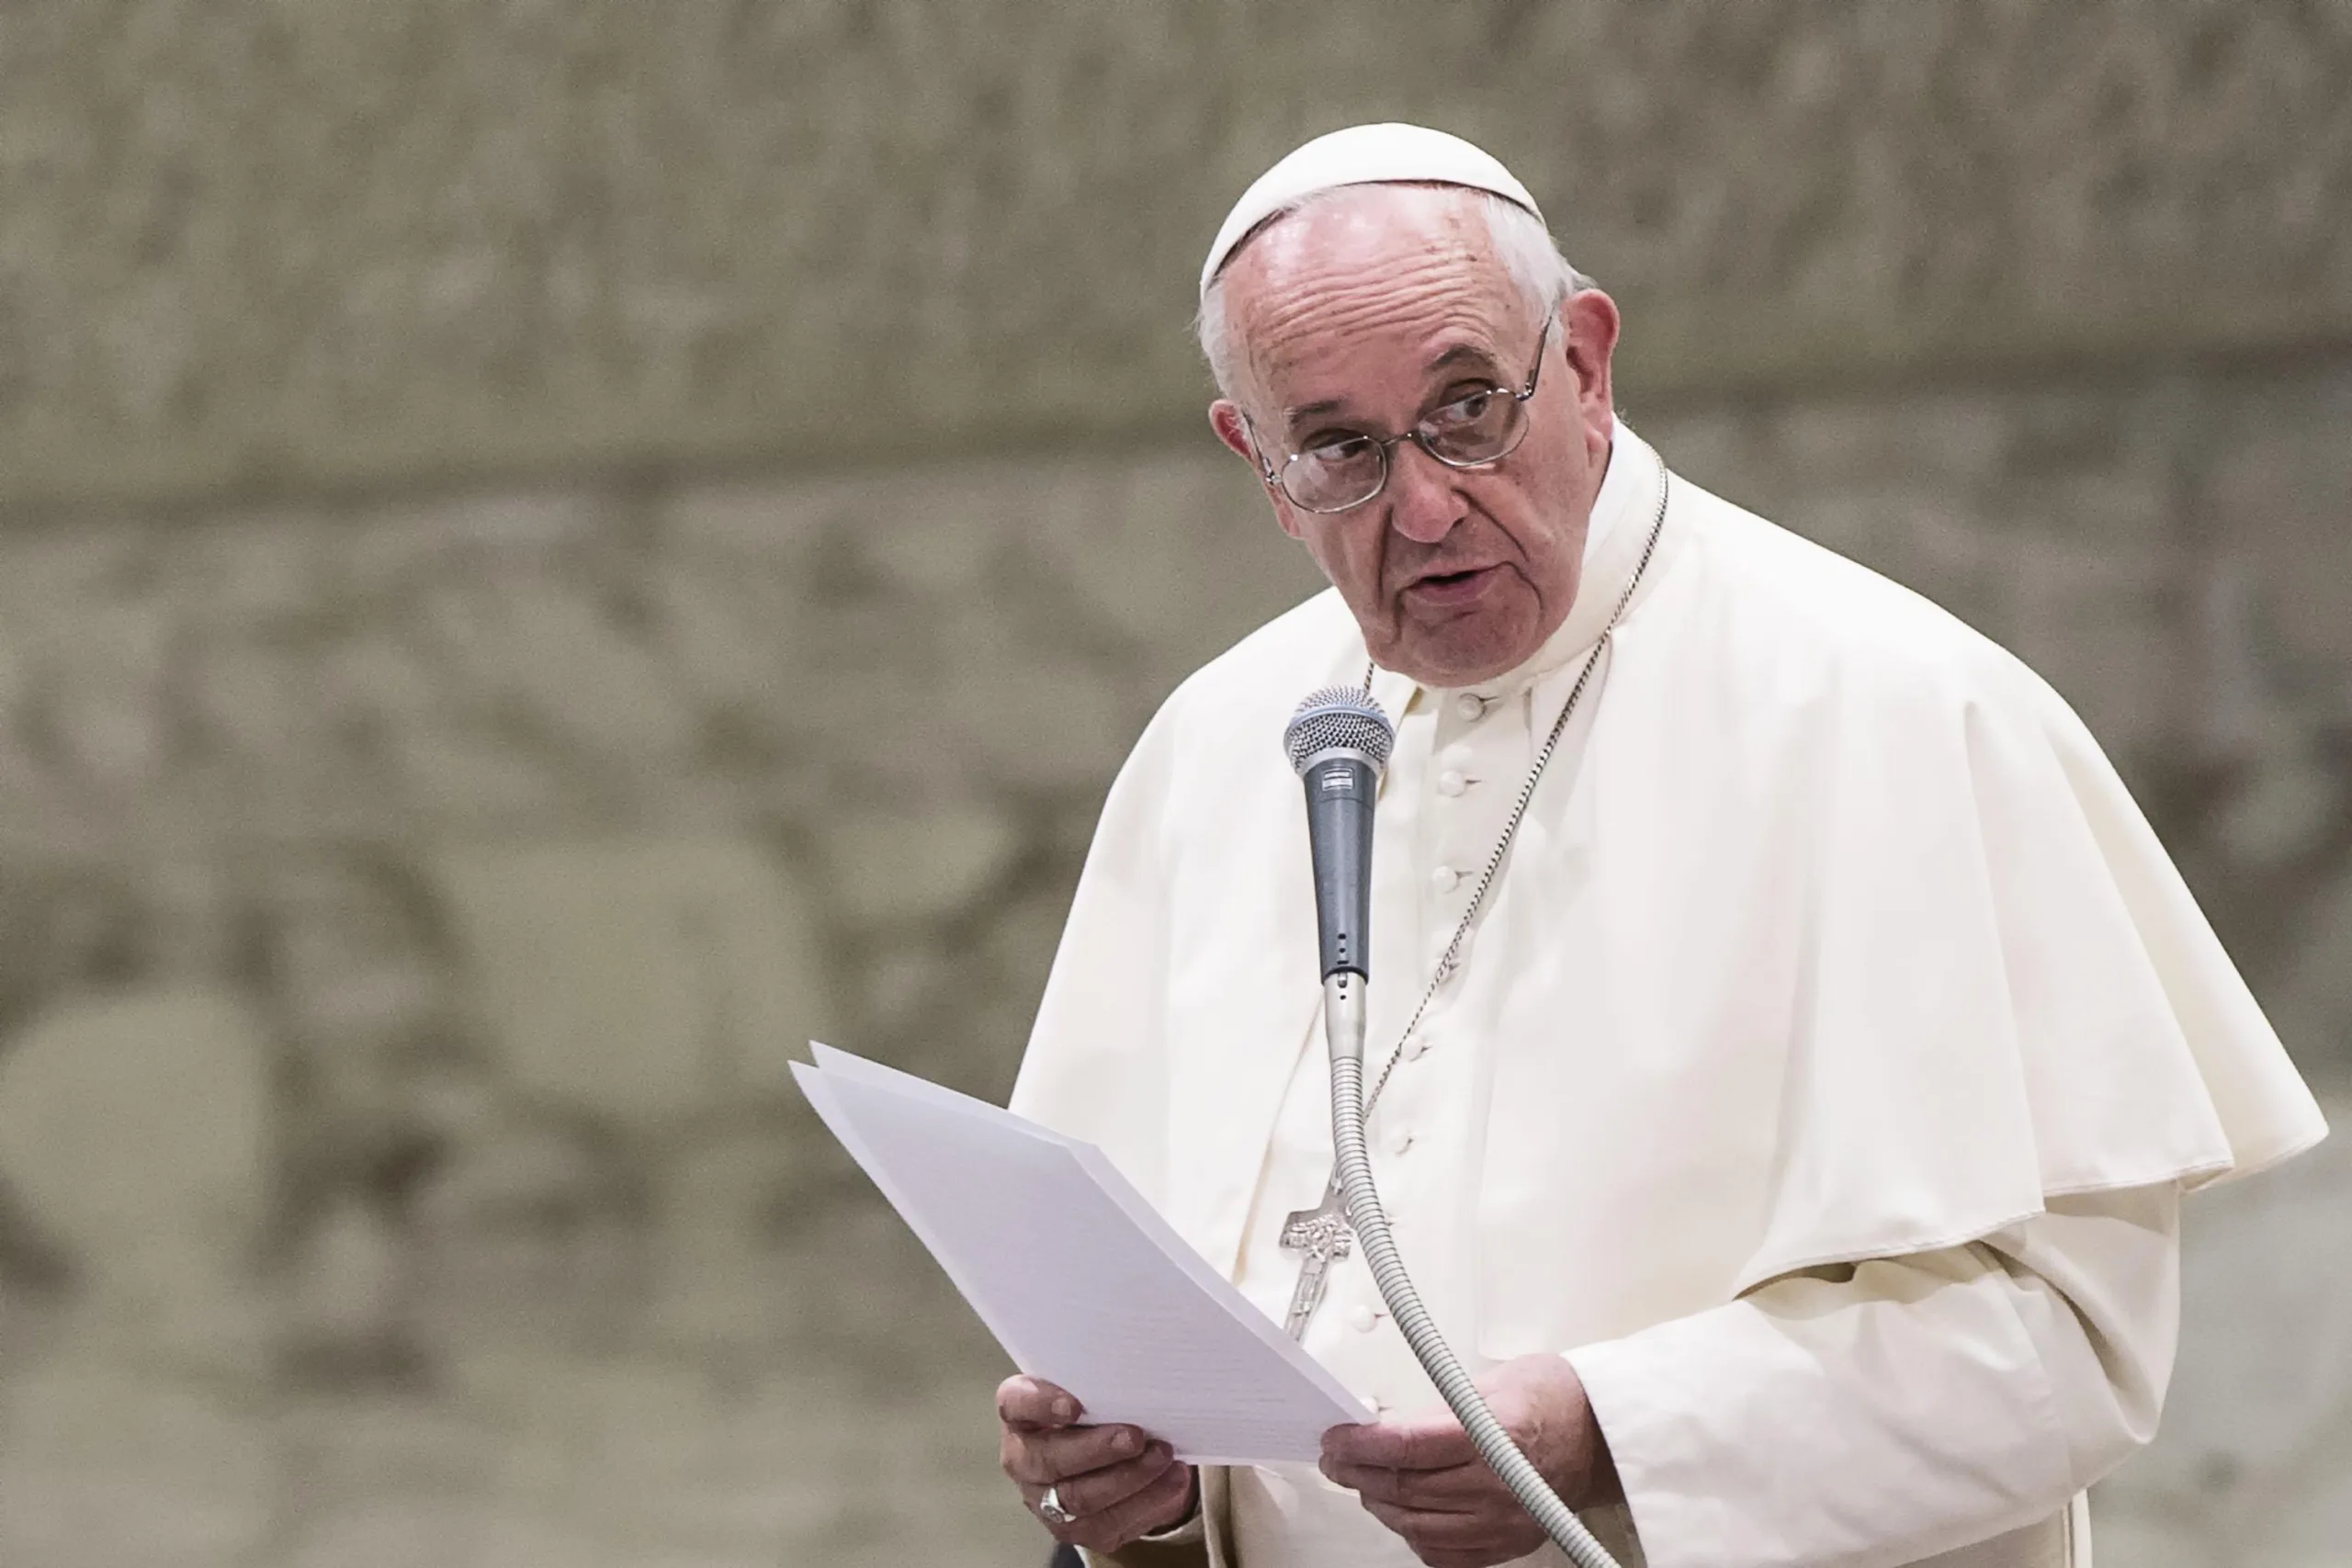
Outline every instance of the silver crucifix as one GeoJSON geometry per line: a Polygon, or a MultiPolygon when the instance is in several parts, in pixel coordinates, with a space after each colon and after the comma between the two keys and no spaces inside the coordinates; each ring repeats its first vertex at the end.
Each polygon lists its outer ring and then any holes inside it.
{"type": "Polygon", "coordinates": [[[1285,1332],[1295,1340],[1300,1340],[1312,1315],[1327,1291],[1330,1265],[1348,1257],[1351,1250],[1351,1234],[1341,1193],[1333,1186],[1317,1207],[1292,1213],[1286,1217],[1278,1240],[1283,1248],[1304,1253],[1301,1270],[1285,1322],[1285,1332]]]}

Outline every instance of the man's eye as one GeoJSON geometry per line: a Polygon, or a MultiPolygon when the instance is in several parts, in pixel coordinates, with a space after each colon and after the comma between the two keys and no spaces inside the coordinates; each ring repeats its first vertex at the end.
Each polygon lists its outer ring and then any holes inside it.
{"type": "Polygon", "coordinates": [[[1443,405],[1430,414],[1428,423],[1441,430],[1477,424],[1492,412],[1496,400],[1503,394],[1493,389],[1484,389],[1443,405]]]}
{"type": "Polygon", "coordinates": [[[1366,454],[1372,445],[1368,438],[1355,433],[1333,433],[1311,438],[1303,448],[1302,455],[1325,464],[1339,464],[1359,459],[1366,454]]]}

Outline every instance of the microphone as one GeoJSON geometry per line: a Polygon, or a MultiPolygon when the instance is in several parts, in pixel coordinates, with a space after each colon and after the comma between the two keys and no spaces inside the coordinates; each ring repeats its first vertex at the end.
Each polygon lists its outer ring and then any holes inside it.
{"type": "Polygon", "coordinates": [[[1614,1560],[1555,1493],[1488,1408],[1467,1371],[1443,1338],[1407,1274],[1375,1187],[1365,1134],[1364,1043],[1369,975],[1370,874],[1377,784],[1394,747],[1395,728],[1365,689],[1334,685],[1314,691],[1298,705],[1283,734],[1284,749],[1304,784],[1316,897],[1325,1003],[1323,1020],[1329,1059],[1335,1179],[1351,1229],[1393,1320],[1488,1466],[1577,1568],[1619,1568],[1614,1560]]]}
{"type": "Polygon", "coordinates": [[[1283,746],[1304,785],[1317,916],[1321,976],[1327,983],[1344,971],[1368,982],[1370,891],[1374,813],[1379,780],[1394,744],[1394,728],[1378,705],[1361,687],[1331,686],[1312,692],[1297,707],[1283,734],[1283,746]]]}

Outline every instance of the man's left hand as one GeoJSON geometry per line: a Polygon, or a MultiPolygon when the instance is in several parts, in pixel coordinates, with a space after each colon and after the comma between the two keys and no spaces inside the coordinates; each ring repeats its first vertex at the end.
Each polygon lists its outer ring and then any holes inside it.
{"type": "MultiPolygon", "coordinates": [[[[1431,1415],[1332,1428],[1324,1435],[1321,1470],[1330,1480],[1357,1493],[1364,1507],[1409,1545],[1429,1568],[1487,1568],[1532,1552],[1547,1538],[1478,1455],[1460,1423],[1443,1408],[1431,1415]]],[[[1621,1495],[1607,1447],[1573,1367],[1561,1356],[1533,1355],[1499,1364],[1476,1382],[1492,1412],[1565,1502],[1578,1509],[1621,1495]]]]}

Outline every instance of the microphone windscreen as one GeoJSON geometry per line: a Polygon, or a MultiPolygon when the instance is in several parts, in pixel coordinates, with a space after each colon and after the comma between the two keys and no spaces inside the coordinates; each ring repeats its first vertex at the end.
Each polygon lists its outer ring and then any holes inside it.
{"type": "Polygon", "coordinates": [[[1316,690],[1301,702],[1285,729],[1283,743],[1295,770],[1303,774],[1313,758],[1334,750],[1352,750],[1369,756],[1375,769],[1384,768],[1393,747],[1394,728],[1385,713],[1363,687],[1330,686],[1316,690]]]}

